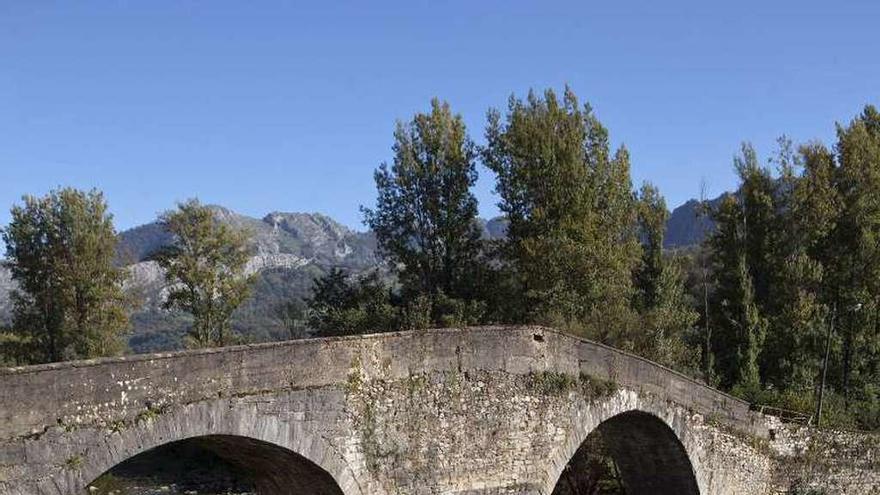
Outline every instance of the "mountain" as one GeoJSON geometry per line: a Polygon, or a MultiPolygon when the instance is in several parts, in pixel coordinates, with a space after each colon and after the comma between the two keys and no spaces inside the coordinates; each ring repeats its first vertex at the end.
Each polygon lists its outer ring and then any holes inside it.
{"type": "MultiPolygon", "coordinates": [[[[334,266],[356,273],[382,268],[374,235],[369,232],[357,232],[320,213],[271,212],[260,219],[242,215],[220,206],[211,206],[217,218],[229,224],[249,231],[254,253],[247,266],[248,272],[258,274],[252,297],[234,314],[233,325],[246,341],[268,341],[300,335],[285,327],[283,319],[276,316],[285,303],[308,297],[315,278],[327,273],[334,266]]],[[[129,346],[137,353],[181,348],[190,320],[186,315],[167,311],[160,308],[167,291],[163,271],[150,256],[172,240],[158,220],[120,233],[116,257],[118,265],[126,267],[129,274],[126,289],[140,301],[140,308],[132,316],[132,331],[129,337],[129,346]]],[[[675,209],[669,217],[665,248],[683,248],[697,244],[713,228],[710,220],[697,218],[696,211],[697,201],[691,200],[675,209]]],[[[10,296],[13,284],[8,270],[0,266],[0,324],[10,322],[10,296]]],[[[499,239],[505,237],[508,224],[504,218],[476,219],[484,239],[499,239]]]]}
{"type": "Polygon", "coordinates": [[[497,217],[487,220],[478,217],[476,220],[482,234],[482,238],[490,240],[503,239],[506,235],[508,224],[507,218],[502,217],[497,217]]]}
{"type": "MultiPolygon", "coordinates": [[[[254,252],[246,267],[247,272],[257,274],[253,295],[236,313],[233,320],[233,327],[249,341],[275,340],[290,336],[290,331],[276,315],[284,303],[309,296],[313,279],[327,273],[332,267],[340,267],[356,273],[380,266],[375,239],[371,233],[356,232],[320,213],[298,213],[272,212],[259,219],[239,214],[219,206],[211,206],[216,217],[221,221],[249,232],[254,252]]],[[[167,291],[163,272],[156,262],[150,260],[151,254],[168,243],[172,239],[157,221],[120,233],[117,258],[130,260],[128,290],[139,296],[143,304],[142,309],[132,316],[133,332],[128,344],[138,353],[179,347],[189,323],[188,317],[160,309],[167,291]]]]}
{"type": "MultiPolygon", "coordinates": [[[[664,240],[664,248],[669,249],[685,248],[698,245],[714,228],[714,222],[706,216],[699,214],[699,201],[691,199],[673,210],[668,218],[666,226],[666,234],[664,240]]],[[[708,201],[710,209],[716,207],[724,195],[708,201]]]]}

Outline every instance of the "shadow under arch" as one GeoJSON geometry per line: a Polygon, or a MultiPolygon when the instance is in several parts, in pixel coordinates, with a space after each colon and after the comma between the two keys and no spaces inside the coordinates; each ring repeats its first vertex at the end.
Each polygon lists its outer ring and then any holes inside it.
{"type": "Polygon", "coordinates": [[[633,410],[615,415],[599,424],[585,439],[563,469],[551,495],[579,495],[598,493],[596,472],[602,465],[601,455],[606,455],[613,460],[611,470],[618,476],[616,492],[631,495],[699,495],[699,489],[692,464],[685,448],[673,430],[659,417],[643,411],[633,410]]]}
{"type": "MultiPolygon", "coordinates": [[[[96,480],[108,479],[117,480],[133,476],[141,480],[147,478],[163,484],[174,482],[193,483],[207,482],[224,484],[223,491],[234,487],[252,489],[261,495],[304,494],[315,495],[343,495],[343,491],[328,472],[299,454],[271,443],[242,436],[228,435],[205,435],[178,440],[157,446],[127,459],[113,467],[96,480]],[[214,478],[210,480],[197,479],[190,470],[194,466],[201,466],[205,471],[197,476],[214,478]],[[219,459],[221,465],[208,469],[204,465],[213,464],[215,459],[219,459]],[[171,472],[165,472],[171,466],[171,472]],[[113,474],[109,479],[106,474],[113,474]]],[[[111,489],[102,489],[102,483],[92,481],[90,492],[98,495],[111,489]]]]}

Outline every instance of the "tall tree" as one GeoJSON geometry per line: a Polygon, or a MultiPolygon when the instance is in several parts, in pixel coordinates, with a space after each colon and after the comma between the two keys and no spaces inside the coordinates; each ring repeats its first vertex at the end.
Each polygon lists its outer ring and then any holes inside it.
{"type": "Polygon", "coordinates": [[[689,346],[688,337],[698,316],[687,296],[682,273],[678,259],[670,256],[664,256],[663,249],[666,224],[669,215],[665,202],[656,187],[645,182],[640,191],[638,205],[640,236],[643,246],[642,262],[636,273],[636,308],[641,315],[641,331],[635,343],[635,351],[641,355],[673,368],[689,371],[696,370],[699,351],[689,346]]]}
{"type": "Polygon", "coordinates": [[[659,282],[664,267],[663,250],[663,245],[665,234],[665,228],[669,215],[665,202],[656,187],[648,183],[644,183],[640,191],[638,201],[638,210],[639,232],[643,247],[642,263],[637,272],[636,283],[639,294],[638,306],[642,309],[654,306],[658,300],[659,282]]]}
{"type": "Polygon", "coordinates": [[[755,300],[761,310],[766,312],[771,296],[772,278],[777,227],[777,187],[768,167],[760,166],[755,149],[749,143],[743,143],[741,150],[741,155],[734,158],[734,166],[741,181],[737,196],[741,210],[742,220],[741,226],[743,246],[747,267],[754,286],[755,300]]]}
{"type": "Polygon", "coordinates": [[[839,385],[848,402],[854,390],[880,377],[880,261],[880,164],[880,113],[872,106],[867,106],[861,114],[846,126],[838,125],[836,151],[838,166],[834,174],[839,201],[839,213],[831,233],[824,263],[827,268],[827,282],[833,303],[841,310],[838,327],[841,335],[841,352],[839,358],[840,380],[839,385]],[[852,312],[851,308],[863,308],[852,312]]]}
{"type": "Polygon", "coordinates": [[[164,270],[169,287],[169,293],[163,306],[169,309],[180,309],[191,314],[195,319],[189,335],[189,344],[194,347],[224,346],[232,342],[231,318],[234,311],[248,296],[255,278],[246,274],[246,266],[250,252],[247,232],[233,227],[220,221],[210,207],[202,205],[198,200],[192,199],[178,205],[177,210],[166,212],[160,218],[162,225],[173,237],[172,244],[160,252],[155,258],[164,270]]]}
{"type": "Polygon", "coordinates": [[[33,348],[31,359],[36,362],[45,362],[110,355],[120,352],[123,347],[120,336],[128,328],[127,299],[122,289],[124,273],[113,265],[117,236],[103,194],[94,190],[86,192],[64,187],[41,198],[26,196],[22,206],[15,205],[11,210],[12,222],[3,232],[7,261],[17,288],[12,292],[13,310],[13,327],[16,332],[24,333],[33,348]]]}
{"type": "Polygon", "coordinates": [[[718,356],[717,369],[722,385],[726,387],[737,385],[752,392],[761,386],[760,366],[763,361],[763,346],[769,329],[768,314],[772,314],[774,297],[773,291],[774,277],[778,267],[777,250],[779,243],[780,213],[786,209],[780,206],[778,199],[782,193],[768,168],[760,165],[755,150],[750,144],[743,143],[740,154],[734,158],[734,167],[740,179],[740,186],[735,195],[727,195],[713,214],[717,229],[709,241],[717,286],[716,292],[717,324],[714,348],[718,356]]]}
{"type": "Polygon", "coordinates": [[[762,380],[780,390],[791,390],[808,396],[815,386],[820,364],[828,310],[821,300],[823,268],[819,258],[820,241],[828,235],[835,212],[836,194],[833,189],[833,157],[819,145],[804,146],[795,154],[791,141],[784,137],[779,140],[780,148],[776,160],[779,173],[775,195],[776,209],[776,220],[773,228],[776,238],[770,267],[771,297],[766,303],[770,325],[762,358],[762,380]]]}
{"type": "Polygon", "coordinates": [[[753,389],[759,384],[758,360],[766,331],[766,321],[760,313],[755,300],[753,281],[747,263],[745,233],[745,215],[739,202],[734,195],[726,195],[712,215],[717,228],[708,241],[712,253],[713,271],[717,287],[713,294],[716,324],[713,334],[713,347],[716,358],[716,369],[721,387],[728,388],[738,385],[753,389]]]}
{"type": "MultiPolygon", "coordinates": [[[[710,265],[711,250],[707,248],[707,243],[703,242],[698,248],[696,254],[696,261],[699,268],[698,279],[700,287],[700,297],[702,304],[702,312],[701,316],[703,333],[702,338],[702,357],[701,364],[703,377],[706,382],[712,384],[716,384],[715,363],[714,352],[712,346],[712,332],[709,297],[712,280],[710,265]]],[[[707,224],[711,214],[711,207],[707,197],[707,185],[704,179],[700,183],[699,203],[695,211],[695,216],[704,238],[709,238],[704,234],[708,231],[707,224]]]]}
{"type": "Polygon", "coordinates": [[[471,191],[477,179],[475,164],[476,153],[474,145],[468,136],[461,116],[453,114],[448,103],[433,99],[429,114],[417,113],[409,123],[399,123],[395,132],[394,157],[391,167],[384,162],[374,174],[378,195],[375,209],[362,208],[366,224],[375,232],[381,254],[398,273],[405,294],[409,297],[442,293],[453,298],[472,299],[478,284],[474,279],[481,250],[480,229],[476,223],[477,201],[471,191]]]}
{"type": "Polygon", "coordinates": [[[531,92],[526,101],[511,97],[506,115],[503,119],[499,111],[490,111],[484,162],[497,176],[496,192],[502,197],[499,206],[510,222],[503,251],[504,259],[515,268],[527,300],[518,306],[531,309],[526,317],[535,320],[560,319],[601,340],[631,347],[632,313],[630,305],[633,293],[632,274],[640,259],[640,248],[636,233],[636,206],[629,175],[629,155],[624,147],[612,155],[606,130],[587,106],[581,107],[572,91],[567,88],[561,102],[551,89],[539,96],[531,92]]]}

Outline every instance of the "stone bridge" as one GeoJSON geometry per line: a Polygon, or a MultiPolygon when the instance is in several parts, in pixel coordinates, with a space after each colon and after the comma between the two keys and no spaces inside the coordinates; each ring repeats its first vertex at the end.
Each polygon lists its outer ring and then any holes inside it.
{"type": "Polygon", "coordinates": [[[608,347],[539,327],[485,327],[380,334],[347,338],[319,339],[53,364],[0,370],[0,495],[68,495],[85,493],[94,479],[134,456],[173,442],[197,441],[248,473],[261,493],[335,495],[443,494],[577,495],[586,450],[598,434],[609,449],[628,494],[766,494],[820,488],[823,493],[880,494],[880,443],[875,435],[817,432],[784,424],[751,411],[746,403],[651,362],[608,347]]]}

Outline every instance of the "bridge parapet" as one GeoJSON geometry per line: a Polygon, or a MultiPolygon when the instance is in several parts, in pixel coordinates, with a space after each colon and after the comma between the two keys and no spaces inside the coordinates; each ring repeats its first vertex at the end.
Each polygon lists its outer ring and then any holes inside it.
{"type": "Polygon", "coordinates": [[[456,370],[502,371],[514,374],[551,371],[573,375],[586,374],[667,399],[705,415],[709,415],[743,431],[766,437],[767,428],[760,415],[750,411],[748,403],[638,356],[543,327],[519,326],[515,327],[485,327],[385,333],[360,336],[291,341],[99,359],[0,369],[0,438],[29,435],[57,425],[108,424],[175,404],[283,390],[316,388],[348,383],[354,363],[359,365],[366,377],[403,378],[415,371],[424,372],[456,370]]]}

